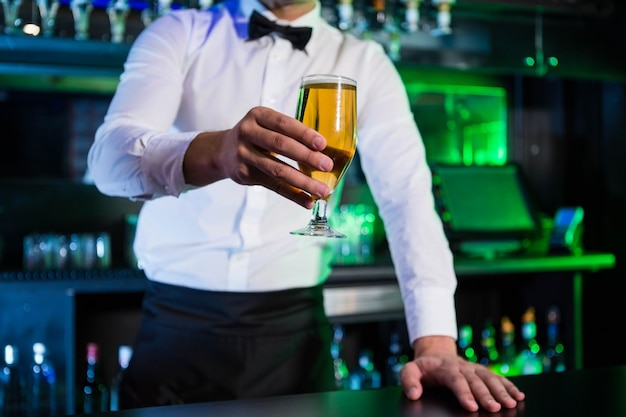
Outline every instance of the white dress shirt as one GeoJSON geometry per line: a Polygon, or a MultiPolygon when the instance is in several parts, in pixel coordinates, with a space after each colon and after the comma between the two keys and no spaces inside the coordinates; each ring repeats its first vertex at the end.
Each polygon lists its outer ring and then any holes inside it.
{"type": "Polygon", "coordinates": [[[207,11],[190,10],[174,11],[156,20],[139,35],[129,54],[119,85],[89,154],[89,169],[97,188],[105,194],[145,200],[137,226],[135,252],[148,278],[159,282],[220,291],[266,291],[323,284],[330,272],[330,252],[327,239],[295,236],[288,233],[307,224],[312,212],[260,186],[241,186],[228,179],[200,188],[186,187],[181,165],[188,145],[198,132],[232,128],[253,106],[268,106],[289,115],[295,115],[300,76],[313,73],[336,73],[357,80],[358,146],[362,168],[383,220],[403,298],[410,339],[430,334],[457,336],[454,296],[457,283],[451,255],[432,197],[430,172],[426,163],[422,140],[413,118],[402,80],[380,45],[344,34],[321,19],[320,4],[310,13],[288,24],[314,28],[305,52],[293,49],[287,40],[272,35],[246,42],[248,17],[254,8],[273,20],[277,19],[256,0],[227,1],[207,11]]]}

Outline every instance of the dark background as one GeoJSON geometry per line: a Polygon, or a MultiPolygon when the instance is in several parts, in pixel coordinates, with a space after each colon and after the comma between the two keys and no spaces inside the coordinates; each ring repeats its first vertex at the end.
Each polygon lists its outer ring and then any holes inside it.
{"type": "MultiPolygon", "coordinates": [[[[582,206],[585,210],[584,247],[588,250],[610,252],[616,255],[616,268],[590,275],[584,282],[584,303],[585,367],[626,363],[624,354],[603,341],[619,332],[616,327],[624,316],[621,295],[625,251],[623,240],[626,233],[626,69],[624,49],[626,42],[626,11],[622,1],[459,1],[453,15],[455,24],[472,36],[485,35],[489,40],[486,52],[479,47],[472,50],[459,49],[453,44],[440,43],[441,49],[405,51],[399,67],[418,68],[442,74],[487,74],[508,90],[509,159],[523,168],[541,211],[552,216],[560,206],[582,206]],[[534,39],[538,9],[543,11],[545,55],[559,57],[559,67],[525,67],[522,58],[536,54],[534,39]],[[471,67],[459,69],[458,63],[469,63],[471,67]]],[[[4,243],[4,255],[0,260],[0,271],[21,269],[21,237],[30,231],[57,232],[110,230],[116,248],[124,244],[124,215],[138,211],[139,204],[102,196],[91,186],[80,183],[86,170],[85,157],[94,132],[106,111],[111,91],[95,92],[87,88],[74,88],[73,78],[28,76],[10,71],[0,76],[0,233],[4,243]]],[[[559,281],[547,277],[526,288],[543,301],[561,291],[559,281]]],[[[20,55],[0,48],[0,66],[22,60],[37,68],[37,57],[27,51],[20,55]]],[[[108,72],[120,70],[120,54],[114,58],[98,65],[108,72]]],[[[68,73],[92,63],[78,59],[67,69],[68,73]]],[[[124,266],[123,252],[118,248],[113,265],[124,266]]],[[[58,36],[71,37],[71,31],[62,24],[58,36]]],[[[59,57],[49,50],[44,59],[54,62],[59,57]]],[[[510,284],[509,296],[519,290],[518,284],[510,284]]],[[[491,288],[488,282],[477,289],[488,293],[491,288]]],[[[93,31],[103,31],[106,25],[96,24],[93,31]]],[[[102,39],[101,33],[94,33],[94,38],[102,39]]],[[[60,51],[73,57],[71,50],[60,51]]]]}

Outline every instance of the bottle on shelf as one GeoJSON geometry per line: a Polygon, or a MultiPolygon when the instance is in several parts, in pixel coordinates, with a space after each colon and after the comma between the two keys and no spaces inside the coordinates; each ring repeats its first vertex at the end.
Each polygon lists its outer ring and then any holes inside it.
{"type": "Polygon", "coordinates": [[[334,372],[336,388],[340,390],[348,388],[349,380],[349,370],[343,355],[343,346],[344,330],[343,326],[339,324],[335,324],[333,327],[333,340],[331,344],[331,355],[333,359],[334,372]]]}
{"type": "Polygon", "coordinates": [[[500,363],[498,369],[498,373],[505,376],[511,376],[519,374],[516,364],[517,352],[515,337],[515,326],[508,316],[501,317],[500,336],[501,343],[500,350],[500,363]]]}
{"type": "Polygon", "coordinates": [[[27,377],[26,414],[27,417],[53,417],[57,415],[56,391],[56,374],[54,366],[49,358],[49,353],[45,343],[38,342],[33,344],[33,356],[27,377]]]}
{"type": "Polygon", "coordinates": [[[110,404],[109,411],[119,411],[119,390],[121,381],[124,373],[129,363],[132,356],[132,347],[125,345],[121,345],[118,349],[118,370],[111,383],[110,390],[110,404]]]}
{"type": "Polygon", "coordinates": [[[100,359],[100,349],[97,343],[92,342],[87,344],[86,349],[86,369],[82,386],[82,394],[79,398],[81,402],[79,408],[82,413],[91,413],[107,411],[109,407],[108,396],[108,391],[102,375],[102,371],[100,359]]]}
{"type": "Polygon", "coordinates": [[[386,377],[385,384],[389,386],[400,386],[400,372],[402,368],[408,361],[408,357],[402,353],[402,348],[399,333],[394,331],[390,334],[389,353],[386,362],[386,377]]]}
{"type": "Polygon", "coordinates": [[[499,353],[496,344],[496,330],[491,319],[486,319],[481,333],[480,346],[479,363],[484,365],[493,370],[496,370],[499,359],[499,353]]]}
{"type": "Polygon", "coordinates": [[[5,417],[20,417],[24,415],[24,409],[25,405],[24,398],[24,377],[21,369],[19,366],[19,351],[16,345],[6,345],[4,348],[4,364],[0,372],[0,416],[5,417]]]}
{"type": "Polygon", "coordinates": [[[349,389],[354,390],[368,389],[381,388],[381,375],[375,365],[373,358],[373,352],[368,349],[362,349],[359,354],[358,363],[358,367],[350,374],[349,381],[349,389]]]}
{"type": "Polygon", "coordinates": [[[458,342],[459,354],[473,364],[478,362],[478,357],[476,351],[473,346],[473,329],[471,325],[466,324],[459,327],[459,333],[458,342]]]}
{"type": "Polygon", "coordinates": [[[531,306],[523,313],[521,321],[521,335],[523,343],[518,355],[517,366],[521,374],[525,375],[541,373],[543,366],[541,356],[541,349],[539,344],[537,341],[537,332],[535,308],[531,306]]]}
{"type": "Polygon", "coordinates": [[[564,351],[564,346],[561,339],[560,328],[561,313],[559,307],[553,306],[548,309],[546,314],[547,330],[547,336],[546,340],[545,353],[543,356],[543,372],[564,372],[567,368],[566,363],[566,359],[564,351]]]}

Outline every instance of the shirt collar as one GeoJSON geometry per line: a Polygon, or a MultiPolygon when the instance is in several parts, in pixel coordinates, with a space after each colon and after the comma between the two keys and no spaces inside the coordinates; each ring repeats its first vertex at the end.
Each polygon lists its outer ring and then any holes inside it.
{"type": "Polygon", "coordinates": [[[321,17],[321,5],[319,1],[315,2],[315,7],[308,13],[292,21],[288,21],[279,19],[258,0],[241,0],[239,3],[239,9],[235,21],[240,38],[247,38],[247,27],[249,19],[254,9],[269,19],[278,23],[288,25],[295,27],[311,27],[313,30],[313,36],[315,35],[316,29],[319,26],[321,17]]]}

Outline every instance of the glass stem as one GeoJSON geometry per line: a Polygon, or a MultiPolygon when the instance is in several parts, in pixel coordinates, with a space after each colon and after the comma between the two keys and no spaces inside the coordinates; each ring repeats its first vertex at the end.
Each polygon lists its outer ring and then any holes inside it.
{"type": "Polygon", "coordinates": [[[316,224],[322,224],[327,223],[327,201],[324,199],[316,199],[314,205],[312,212],[312,221],[316,224]]]}

